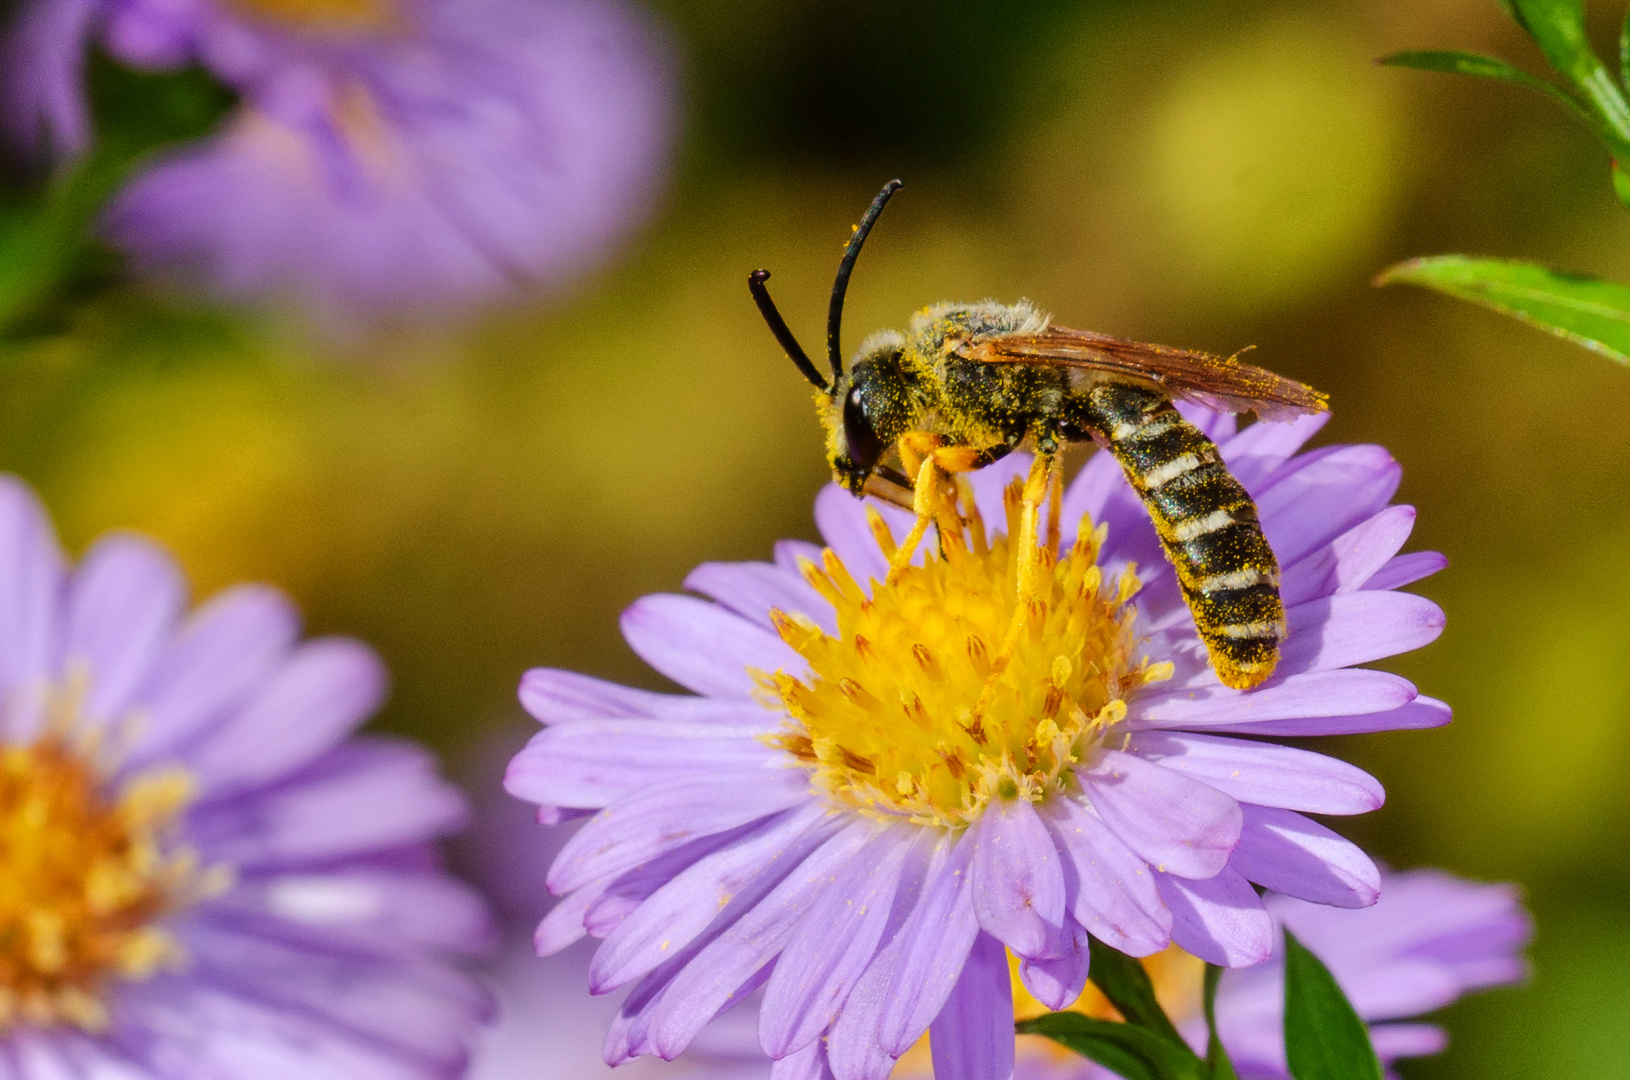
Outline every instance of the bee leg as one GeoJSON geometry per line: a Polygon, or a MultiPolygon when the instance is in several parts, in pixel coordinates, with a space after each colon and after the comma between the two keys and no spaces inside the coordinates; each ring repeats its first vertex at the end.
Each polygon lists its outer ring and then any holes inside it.
{"type": "Polygon", "coordinates": [[[1041,505],[1054,481],[1059,455],[1056,448],[1038,454],[1031,467],[1022,491],[1019,534],[1016,539],[1016,570],[1017,582],[1014,612],[1000,649],[994,660],[974,712],[975,719],[983,717],[993,697],[998,682],[1013,654],[1028,622],[1033,618],[1045,618],[1045,612],[1039,586],[1044,560],[1050,565],[1054,552],[1043,550],[1037,542],[1041,524],[1041,505]]]}
{"type": "Polygon", "coordinates": [[[912,528],[896,550],[890,561],[889,580],[894,579],[901,570],[909,564],[929,527],[940,516],[943,501],[942,474],[933,457],[929,455],[922,458],[915,480],[912,509],[916,517],[912,528]]]}
{"type": "Polygon", "coordinates": [[[1048,505],[1047,547],[1056,559],[1059,552],[1061,543],[1061,507],[1063,492],[1063,465],[1062,454],[1054,452],[1049,458],[1047,494],[1048,505]]]}

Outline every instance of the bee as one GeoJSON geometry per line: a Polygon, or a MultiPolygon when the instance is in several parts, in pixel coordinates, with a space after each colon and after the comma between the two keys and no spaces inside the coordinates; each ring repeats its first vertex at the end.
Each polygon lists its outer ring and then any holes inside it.
{"type": "MultiPolygon", "coordinates": [[[[828,310],[827,349],[831,378],[821,374],[797,342],[768,293],[766,269],[750,274],[749,290],[779,344],[815,390],[834,480],[857,496],[875,494],[912,507],[917,521],[892,558],[895,571],[908,563],[930,524],[955,520],[955,477],[1025,448],[1036,456],[1022,495],[1019,580],[1021,602],[1037,578],[1041,503],[1051,501],[1046,543],[1057,555],[1063,445],[1091,439],[1110,450],[1148,511],[1219,680],[1233,689],[1251,689],[1272,675],[1286,631],[1278,562],[1262,531],[1254,502],[1223,462],[1216,444],[1176,411],[1177,399],[1272,420],[1327,410],[1324,393],[1237,360],[1058,326],[1029,302],[939,303],[914,313],[905,332],[883,331],[867,338],[846,368],[840,348],[841,316],[849,278],[873,224],[901,182],[887,183],[855,228],[838,269],[828,310]],[[882,461],[889,448],[896,449],[903,472],[882,461]]],[[[1026,607],[1022,601],[1003,657],[1009,655],[1026,607]]]]}

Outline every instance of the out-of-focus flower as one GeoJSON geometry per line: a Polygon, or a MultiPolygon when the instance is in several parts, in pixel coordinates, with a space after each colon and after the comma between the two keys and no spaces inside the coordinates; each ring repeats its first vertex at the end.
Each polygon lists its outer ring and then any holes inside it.
{"type": "MultiPolygon", "coordinates": [[[[1433,1024],[1401,1023],[1443,1007],[1467,993],[1520,980],[1527,970],[1519,952],[1531,934],[1531,924],[1513,887],[1469,882],[1438,871],[1423,870],[1384,875],[1381,897],[1374,906],[1359,911],[1336,909],[1274,894],[1264,900],[1277,926],[1288,926],[1325,961],[1371,1028],[1372,1041],[1385,1062],[1441,1052],[1448,1038],[1433,1024]]],[[[1219,1033],[1243,1080],[1288,1080],[1283,1048],[1283,962],[1277,943],[1274,957],[1261,964],[1224,973],[1216,1000],[1219,1033]]],[[[1203,962],[1175,947],[1144,959],[1159,1001],[1198,1053],[1204,1053],[1207,1032],[1201,1010],[1203,962]]],[[[1019,1036],[1017,1042],[1015,1080],[1108,1080],[1114,1074],[1040,1036],[1019,1036]]],[[[700,1067],[701,1073],[767,1077],[769,1064],[761,1059],[755,1073],[741,1071],[758,1047],[750,1029],[722,1023],[709,1028],[685,1059],[700,1067]]],[[[925,1080],[932,1075],[927,1045],[918,1044],[898,1062],[891,1080],[925,1080]]],[[[1108,1000],[1091,984],[1070,1008],[1091,1016],[1119,1019],[1108,1000]]],[[[1016,1019],[1028,1019],[1048,1010],[1026,991],[1015,967],[1012,976],[1016,1019]]]]}
{"type": "Polygon", "coordinates": [[[26,486],[0,477],[0,1040],[9,1075],[29,1080],[74,1076],[423,1080],[456,1075],[487,1006],[486,994],[445,959],[486,944],[491,932],[485,906],[471,891],[440,872],[430,841],[461,823],[465,805],[420,748],[392,740],[352,736],[383,696],[386,676],[377,657],[359,642],[334,638],[300,641],[297,615],[284,596],[266,587],[236,587],[187,615],[185,587],[174,560],[146,540],[118,534],[97,542],[76,569],[66,566],[46,516],[26,486]]]}
{"type": "MultiPolygon", "coordinates": [[[[636,653],[699,697],[642,693],[562,671],[534,670],[521,683],[522,704],[548,727],[512,762],[506,785],[556,818],[599,810],[561,850],[548,885],[566,898],[540,925],[536,943],[548,953],[588,933],[604,938],[589,973],[594,992],[633,985],[607,1040],[607,1061],[679,1054],[710,1019],[762,985],[761,1046],[792,1075],[879,1079],[929,1029],[936,1060],[960,1062],[958,1076],[1005,1077],[1014,1060],[1008,949],[1030,994],[1053,1008],[1075,1000],[1087,977],[1086,932],[1132,955],[1153,955],[1171,945],[1229,967],[1259,963],[1273,952],[1274,927],[1251,882],[1320,903],[1359,908],[1376,900],[1380,874],[1360,850],[1302,813],[1357,814],[1381,804],[1381,786],[1355,767],[1315,753],[1229,734],[1309,736],[1444,724],[1449,710],[1397,676],[1353,667],[1433,641],[1444,622],[1435,604],[1394,590],[1442,567],[1438,554],[1397,555],[1413,526],[1412,508],[1388,506],[1400,469],[1379,446],[1332,447],[1294,456],[1324,417],[1234,431],[1231,419],[1193,411],[1252,495],[1281,564],[1290,633],[1276,676],[1249,694],[1223,688],[1210,668],[1148,518],[1108,454],[1091,459],[1063,498],[1067,552],[1044,570],[1045,609],[993,685],[986,682],[1014,606],[1014,546],[983,527],[879,585],[908,517],[867,508],[834,486],[821,494],[815,515],[830,549],[784,542],[774,564],[702,565],[685,584],[710,598],[647,596],[625,613],[623,631],[636,653]]],[[[1017,516],[1018,460],[973,474],[973,494],[984,522],[1017,516]]]]}
{"type": "Polygon", "coordinates": [[[161,67],[196,61],[243,95],[241,106],[218,134],[153,162],[117,197],[104,224],[110,237],[148,270],[234,300],[292,301],[329,318],[426,314],[556,287],[591,265],[646,212],[663,173],[673,122],[671,71],[649,24],[611,0],[29,0],[10,39],[4,106],[10,128],[25,139],[46,135],[62,153],[82,151],[90,130],[79,80],[87,39],[134,66],[161,67]]]}

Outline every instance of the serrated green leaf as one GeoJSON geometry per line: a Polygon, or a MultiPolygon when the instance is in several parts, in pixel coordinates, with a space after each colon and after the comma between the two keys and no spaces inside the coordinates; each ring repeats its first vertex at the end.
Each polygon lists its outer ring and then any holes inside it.
{"type": "Polygon", "coordinates": [[[1149,1029],[1168,1039],[1183,1042],[1177,1030],[1158,1002],[1149,974],[1138,960],[1090,937],[1089,978],[1129,1023],[1149,1029]]]}
{"type": "Polygon", "coordinates": [[[1042,1035],[1107,1068],[1127,1080],[1210,1080],[1210,1073],[1205,1063],[1180,1039],[1173,1040],[1150,1029],[1131,1024],[1088,1017],[1078,1013],[1063,1012],[1048,1014],[1018,1023],[1016,1029],[1019,1033],[1042,1035]]]}
{"type": "Polygon", "coordinates": [[[1287,1060],[1293,1080],[1383,1080],[1383,1070],[1371,1044],[1367,1028],[1325,965],[1287,930],[1284,934],[1286,981],[1284,1030],[1287,1060]]]}
{"type": "Polygon", "coordinates": [[[1407,283],[1423,286],[1497,310],[1623,363],[1630,364],[1630,286],[1581,273],[1563,271],[1528,262],[1447,255],[1410,260],[1387,269],[1376,280],[1377,284],[1407,283]]]}
{"type": "Polygon", "coordinates": [[[1220,1039],[1215,1018],[1215,998],[1223,971],[1222,967],[1207,963],[1205,970],[1203,989],[1203,1009],[1208,1031],[1208,1043],[1206,1061],[1211,1071],[1212,1080],[1238,1080],[1238,1075],[1225,1048],[1220,1039]]]}
{"type": "Polygon", "coordinates": [[[1621,89],[1592,49],[1585,31],[1583,0],[1512,0],[1519,24],[1532,36],[1554,69],[1591,103],[1603,122],[1615,134],[1615,145],[1609,146],[1616,158],[1630,156],[1630,108],[1621,89]]]}

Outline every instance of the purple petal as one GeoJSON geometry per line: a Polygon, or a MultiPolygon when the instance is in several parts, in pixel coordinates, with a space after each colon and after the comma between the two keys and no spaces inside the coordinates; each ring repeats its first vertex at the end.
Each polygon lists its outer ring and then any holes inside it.
{"type": "Polygon", "coordinates": [[[706,855],[660,886],[611,932],[593,958],[589,973],[591,992],[601,994],[650,973],[705,932],[732,899],[742,894],[764,870],[777,864],[794,865],[831,835],[832,829],[821,822],[822,808],[811,805],[776,818],[724,848],[706,855]]]}
{"type": "Polygon", "coordinates": [[[1290,810],[1247,805],[1240,843],[1229,864],[1249,880],[1286,895],[1341,908],[1361,908],[1375,903],[1381,886],[1379,870],[1360,849],[1328,829],[1290,810]]]}
{"type": "Polygon", "coordinates": [[[1395,492],[1402,474],[1399,466],[1383,448],[1374,446],[1343,446],[1324,453],[1307,454],[1281,469],[1255,497],[1265,534],[1282,565],[1290,565],[1384,507],[1395,492]]]}
{"type": "Polygon", "coordinates": [[[1145,731],[1134,734],[1128,751],[1157,762],[1163,766],[1201,781],[1243,802],[1325,814],[1356,814],[1376,809],[1384,803],[1384,791],[1379,782],[1358,767],[1314,752],[1266,743],[1204,735],[1145,731]]]}
{"type": "Polygon", "coordinates": [[[804,660],[773,633],[715,604],[686,596],[658,594],[641,597],[624,612],[621,621],[622,632],[632,649],[653,668],[696,693],[706,696],[748,698],[758,686],[750,670],[803,672],[804,660]]]}
{"type": "MultiPolygon", "coordinates": [[[[1118,463],[1108,451],[1098,451],[1091,456],[1067,487],[1061,505],[1061,522],[1074,528],[1084,515],[1090,515],[1095,525],[1105,518],[1105,509],[1112,497],[1119,495],[1123,498],[1131,494],[1118,463]]],[[[992,513],[985,512],[983,502],[981,508],[989,524],[1003,521],[1000,490],[996,490],[992,513]]],[[[1027,454],[1022,464],[1027,468],[1029,462],[1027,454]]]]}
{"type": "Polygon", "coordinates": [[[184,611],[187,598],[186,584],[174,560],[154,543],[134,535],[113,535],[96,542],[80,563],[69,586],[64,648],[64,668],[70,670],[83,663],[90,677],[84,708],[87,717],[100,722],[125,711],[136,688],[145,680],[184,611]]]}
{"type": "Polygon", "coordinates": [[[1228,867],[1220,872],[1206,880],[1190,880],[1166,874],[1157,875],[1157,883],[1173,918],[1172,939],[1177,945],[1206,961],[1228,967],[1246,966],[1262,962],[1272,954],[1275,937],[1274,924],[1248,880],[1228,867]]]}
{"type": "Polygon", "coordinates": [[[14,739],[31,737],[40,718],[38,696],[52,674],[60,643],[64,570],[64,561],[50,522],[33,491],[13,476],[0,476],[0,694],[9,699],[3,722],[9,725],[14,739]]]}
{"type": "Polygon", "coordinates": [[[1326,412],[1296,417],[1288,421],[1259,421],[1220,445],[1224,461],[1238,481],[1252,492],[1320,430],[1330,420],[1330,413],[1326,412]]]}
{"type": "Polygon", "coordinates": [[[352,639],[330,638],[311,641],[300,647],[282,668],[266,682],[236,715],[212,730],[188,756],[189,766],[210,786],[209,798],[217,798],[225,790],[239,790],[268,783],[309,763],[351,733],[369,717],[383,700],[388,679],[382,662],[370,648],[352,639]]]}
{"type": "Polygon", "coordinates": [[[1102,819],[1132,850],[1160,869],[1197,878],[1208,877],[1222,869],[1239,838],[1241,812],[1235,800],[1214,788],[1131,754],[1105,749],[1092,769],[1077,770],[1090,803],[1102,819]]]}
{"type": "Polygon", "coordinates": [[[1033,804],[1024,799],[996,800],[991,801],[963,841],[976,845],[972,866],[972,901],[981,928],[1021,956],[1029,958],[1057,956],[1066,945],[1062,935],[1066,900],[1064,878],[1057,851],[1033,804]]]}
{"type": "Polygon", "coordinates": [[[1039,811],[1054,835],[1063,857],[1073,919],[1106,944],[1134,956],[1148,956],[1170,945],[1171,914],[1161,899],[1152,869],[1110,831],[1091,809],[1065,797],[1054,797],[1041,804],[1039,811]]]}
{"type": "Polygon", "coordinates": [[[1437,552],[1415,552],[1397,556],[1390,560],[1363,585],[1366,589],[1381,590],[1397,589],[1438,573],[1448,565],[1447,557],[1437,552]]]}
{"type": "Polygon", "coordinates": [[[466,817],[463,798],[437,776],[435,759],[415,745],[376,737],[354,737],[288,782],[248,795],[199,807],[193,812],[190,837],[208,858],[247,867],[288,867],[372,851],[382,851],[430,839],[460,826],[466,817]]]}
{"type": "Polygon", "coordinates": [[[1316,670],[1329,670],[1365,663],[1420,648],[1440,637],[1446,621],[1443,612],[1434,602],[1412,594],[1386,591],[1365,591],[1326,597],[1290,608],[1287,612],[1288,636],[1282,650],[1279,670],[1288,674],[1316,670]]]}
{"type": "Polygon", "coordinates": [[[761,732],[775,729],[784,718],[754,701],[699,697],[687,694],[667,694],[633,689],[572,672],[537,667],[522,677],[519,696],[524,709],[544,724],[555,725],[623,718],[655,719],[698,724],[718,724],[728,727],[755,727],[761,732]]]}
{"type": "Polygon", "coordinates": [[[1280,593],[1285,605],[1291,607],[1319,596],[1357,591],[1396,554],[1411,533],[1416,517],[1415,508],[1408,506],[1390,506],[1284,570],[1280,593]]]}
{"type": "Polygon", "coordinates": [[[409,942],[467,954],[482,951],[493,943],[492,919],[480,894],[464,883],[443,875],[361,867],[302,874],[281,874],[263,881],[243,881],[230,897],[233,902],[253,901],[277,917],[311,926],[370,930],[388,940],[409,942]]]}
{"type": "Polygon", "coordinates": [[[811,1041],[793,1053],[771,1062],[768,1080],[832,1080],[833,1075],[827,1064],[827,1056],[821,1041],[811,1041]]]}
{"type": "Polygon", "coordinates": [[[1396,709],[1359,715],[1275,720],[1255,724],[1220,725],[1210,730],[1241,733],[1251,735],[1318,736],[1357,734],[1382,731],[1432,728],[1446,725],[1452,719],[1452,711],[1442,702],[1423,695],[1396,709]]]}
{"type": "Polygon", "coordinates": [[[524,673],[519,688],[519,701],[531,716],[545,724],[562,724],[585,720],[627,717],[651,718],[661,715],[662,702],[678,697],[630,688],[574,672],[545,668],[535,668],[524,673]]]}
{"type": "Polygon", "coordinates": [[[1072,919],[1064,934],[1065,947],[1059,957],[1040,960],[1024,959],[1020,965],[1020,974],[1026,987],[1033,996],[1048,1008],[1055,1011],[1065,1009],[1080,996],[1087,980],[1090,954],[1086,932],[1072,919]]]}
{"type": "Polygon", "coordinates": [[[1389,673],[1365,670],[1332,670],[1275,677],[1264,687],[1244,694],[1215,684],[1152,694],[1133,702],[1128,717],[1132,729],[1171,728],[1218,728],[1232,726],[1257,730],[1264,722],[1388,712],[1406,705],[1418,696],[1412,683],[1389,673]]]}
{"type": "Polygon", "coordinates": [[[772,1059],[814,1043],[836,1017],[850,991],[871,962],[888,923],[908,855],[913,854],[916,828],[908,826],[889,830],[857,854],[853,862],[812,907],[777,962],[765,992],[760,1021],[760,1044],[772,1059]]]}
{"type": "Polygon", "coordinates": [[[730,728],[726,726],[637,719],[586,720],[547,728],[537,734],[511,761],[504,776],[505,790],[517,797],[537,804],[596,809],[643,789],[689,774],[716,772],[742,773],[757,768],[779,768],[785,761],[785,753],[756,739],[762,728],[730,728]]]}
{"type": "Polygon", "coordinates": [[[814,514],[817,526],[825,542],[842,561],[852,577],[864,589],[871,581],[882,581],[887,577],[888,564],[871,531],[866,513],[867,503],[834,485],[826,485],[818,494],[815,501],[814,514]]]}
{"type": "Polygon", "coordinates": [[[1237,431],[1237,417],[1233,414],[1188,401],[1178,401],[1174,403],[1177,412],[1215,442],[1225,442],[1234,437],[1237,431]]]}
{"type": "Polygon", "coordinates": [[[890,1063],[919,1039],[950,995],[978,931],[970,894],[970,869],[974,845],[945,834],[936,839],[917,902],[898,932],[875,958],[850,995],[829,1038],[829,1059],[840,1080],[881,1080],[890,1063]]]}
{"type": "Polygon", "coordinates": [[[176,747],[230,710],[241,706],[288,658],[299,635],[299,616],[284,594],[265,586],[238,586],[224,590],[195,611],[155,665],[152,676],[139,695],[147,720],[130,764],[144,764],[173,752],[176,747]]]}
{"type": "Polygon", "coordinates": [[[1428,1024],[1383,1024],[1370,1027],[1370,1032],[1373,1045],[1378,1055],[1384,1060],[1389,1061],[1401,1058],[1428,1056],[1442,1052],[1448,1045],[1448,1034],[1439,1026],[1428,1024]]]}
{"type": "Polygon", "coordinates": [[[732,829],[780,811],[808,799],[808,777],[791,769],[779,771],[753,770],[740,774],[681,778],[634,794],[591,818],[565,845],[548,874],[548,886],[556,895],[574,890],[596,878],[629,869],[694,839],[732,829]]]}
{"type": "Polygon", "coordinates": [[[1009,1080],[1013,1076],[1015,1044],[1010,976],[1005,948],[989,934],[981,933],[974,943],[952,993],[929,1030],[935,1080],[1009,1080]]]}
{"type": "Polygon", "coordinates": [[[760,562],[724,563],[711,562],[699,565],[685,578],[684,587],[707,596],[740,615],[766,628],[773,626],[768,614],[772,610],[807,615],[830,634],[836,634],[836,622],[832,608],[798,573],[789,573],[777,565],[760,562]]]}
{"type": "Polygon", "coordinates": [[[804,541],[792,540],[780,540],[775,543],[774,550],[775,564],[786,572],[802,577],[802,562],[808,562],[820,567],[822,559],[822,548],[818,545],[804,541]]]}
{"type": "Polygon", "coordinates": [[[560,899],[540,921],[534,933],[533,946],[539,957],[551,956],[586,936],[585,916],[588,908],[601,897],[613,879],[609,878],[579,889],[560,899]]]}
{"type": "MultiPolygon", "coordinates": [[[[686,961],[672,975],[648,1011],[645,1038],[655,1053],[669,1060],[681,1053],[702,1027],[738,996],[752,977],[780,954],[814,904],[833,884],[842,870],[874,840],[880,827],[869,821],[855,821],[841,830],[779,882],[772,891],[686,961]]],[[[660,980],[661,971],[649,978],[660,980]]]]}

